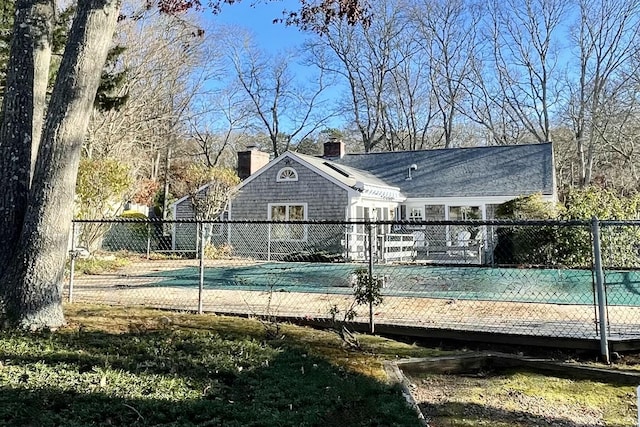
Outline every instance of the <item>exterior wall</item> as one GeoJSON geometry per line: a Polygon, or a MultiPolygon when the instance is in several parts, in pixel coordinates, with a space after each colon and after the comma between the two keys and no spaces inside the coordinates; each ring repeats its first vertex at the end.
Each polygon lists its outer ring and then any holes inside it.
{"type": "MultiPolygon", "coordinates": [[[[331,182],[293,159],[285,158],[270,166],[243,186],[230,205],[230,220],[269,220],[269,204],[306,204],[306,220],[329,220],[344,221],[349,200],[348,191],[331,182]],[[297,174],[297,181],[277,181],[278,173],[284,167],[293,168],[297,174]]],[[[306,240],[298,241],[278,241],[270,238],[270,228],[268,224],[232,224],[228,240],[236,253],[259,258],[278,260],[296,253],[306,254],[322,252],[333,255],[342,252],[345,236],[344,225],[306,225],[306,240]]]]}
{"type": "MultiPolygon", "coordinates": [[[[197,251],[197,235],[196,224],[184,223],[175,223],[172,228],[172,249],[180,251],[197,251]]],[[[173,205],[173,219],[192,219],[195,217],[192,203],[189,198],[185,198],[185,199],[173,205]]]]}
{"type": "Polygon", "coordinates": [[[345,220],[345,211],[348,201],[348,195],[346,190],[329,181],[292,159],[282,159],[277,163],[272,164],[269,168],[245,185],[231,203],[231,212],[230,219],[235,220],[268,220],[268,203],[306,203],[308,208],[307,215],[307,220],[345,220]],[[291,167],[296,170],[298,177],[297,181],[276,182],[277,174],[284,167],[291,167]],[[285,164],[286,160],[290,161],[285,164]]]}
{"type": "Polygon", "coordinates": [[[487,205],[486,206],[486,218],[489,219],[496,219],[496,211],[499,204],[489,204],[487,205]]]}
{"type": "MultiPolygon", "coordinates": [[[[172,227],[172,250],[181,251],[197,251],[199,247],[197,225],[194,223],[174,223],[172,227]]],[[[194,209],[190,199],[190,197],[173,204],[173,218],[178,220],[187,219],[195,219],[194,209]]],[[[226,237],[227,229],[226,225],[213,224],[204,232],[208,242],[217,246],[226,243],[226,237]]],[[[227,219],[227,213],[223,212],[220,218],[227,219]]]]}
{"type": "MultiPolygon", "coordinates": [[[[444,206],[445,217],[439,218],[443,220],[449,219],[449,207],[454,206],[477,206],[481,208],[482,215],[482,219],[494,219],[495,210],[491,205],[498,205],[515,198],[511,196],[489,196],[487,197],[454,197],[424,198],[411,198],[402,203],[408,213],[411,207],[419,207],[424,209],[427,206],[444,206]]],[[[556,201],[556,195],[542,194],[542,200],[550,202],[556,201]]],[[[399,216],[398,219],[406,219],[399,216]]],[[[429,221],[432,218],[424,218],[429,221]]]]}
{"type": "MultiPolygon", "coordinates": [[[[452,246],[465,246],[478,243],[482,243],[482,253],[483,262],[489,262],[496,242],[495,227],[487,226],[474,227],[450,225],[435,225],[431,226],[419,225],[404,225],[395,231],[409,232],[413,234],[418,251],[427,251],[436,252],[452,246]]],[[[471,206],[479,207],[482,219],[486,220],[495,219],[495,209],[499,205],[514,198],[510,196],[490,196],[486,197],[462,197],[420,198],[407,199],[398,209],[398,219],[408,219],[411,208],[418,208],[422,209],[423,220],[427,221],[438,220],[450,220],[450,207],[471,206]]],[[[554,195],[543,195],[543,200],[551,202],[556,200],[554,195]]]]}
{"type": "Polygon", "coordinates": [[[194,210],[190,198],[187,198],[174,205],[174,210],[173,215],[174,219],[191,219],[195,218],[194,210]]]}

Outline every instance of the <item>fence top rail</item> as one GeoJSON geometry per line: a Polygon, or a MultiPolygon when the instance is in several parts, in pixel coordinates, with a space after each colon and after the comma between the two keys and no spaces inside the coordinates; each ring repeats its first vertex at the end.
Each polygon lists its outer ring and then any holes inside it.
{"type": "MultiPolygon", "coordinates": [[[[74,219],[73,223],[81,224],[86,223],[116,224],[123,223],[152,224],[156,225],[165,224],[236,224],[292,224],[315,225],[369,225],[374,226],[385,225],[415,227],[420,226],[442,226],[451,225],[476,226],[591,226],[591,220],[507,220],[503,219],[483,220],[442,220],[434,221],[382,220],[378,221],[356,220],[312,220],[290,221],[262,220],[213,220],[179,219],[166,220],[153,218],[113,218],[109,219],[74,219]]],[[[640,221],[600,221],[600,225],[625,225],[640,226],[640,221]]]]}
{"type": "Polygon", "coordinates": [[[599,224],[602,226],[640,226],[640,220],[599,220],[599,224]]]}

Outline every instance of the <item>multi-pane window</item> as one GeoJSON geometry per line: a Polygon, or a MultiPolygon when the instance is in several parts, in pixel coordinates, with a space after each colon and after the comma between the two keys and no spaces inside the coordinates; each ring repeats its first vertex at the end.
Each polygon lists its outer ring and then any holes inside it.
{"type": "MultiPolygon", "coordinates": [[[[269,219],[273,221],[302,221],[306,220],[306,204],[269,204],[269,219]]],[[[306,240],[307,227],[303,224],[271,224],[271,240],[300,241],[306,240]]]]}
{"type": "Polygon", "coordinates": [[[423,212],[423,208],[419,207],[419,208],[414,207],[410,209],[409,214],[409,220],[422,221],[424,218],[423,212]]]}
{"type": "Polygon", "coordinates": [[[479,206],[449,206],[449,220],[467,220],[482,219],[482,213],[479,206]]]}

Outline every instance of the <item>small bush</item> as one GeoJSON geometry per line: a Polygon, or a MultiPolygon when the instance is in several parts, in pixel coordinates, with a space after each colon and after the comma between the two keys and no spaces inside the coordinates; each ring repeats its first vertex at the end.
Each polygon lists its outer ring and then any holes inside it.
{"type": "MultiPolygon", "coordinates": [[[[103,246],[106,250],[114,251],[123,250],[127,250],[141,253],[146,252],[151,225],[145,222],[126,222],[124,223],[116,223],[112,224],[104,239],[103,246]]],[[[144,214],[134,211],[125,211],[118,217],[122,219],[139,220],[146,220],[147,218],[144,214]]]]}
{"type": "MultiPolygon", "coordinates": [[[[621,197],[609,190],[596,187],[591,187],[584,190],[573,190],[567,194],[563,219],[568,220],[590,220],[595,216],[600,220],[634,220],[640,218],[640,196],[626,197],[621,197]]],[[[640,265],[640,249],[638,245],[640,238],[640,227],[624,226],[602,226],[601,231],[601,244],[603,259],[609,267],[635,267],[640,265]]],[[[573,227],[563,229],[558,239],[558,246],[565,250],[561,252],[567,265],[574,266],[590,266],[592,261],[592,246],[590,230],[586,227],[573,227]]]]}
{"type": "Polygon", "coordinates": [[[230,258],[232,253],[232,248],[229,244],[224,244],[217,246],[211,243],[207,243],[204,248],[204,255],[205,259],[211,260],[226,259],[230,258]]]}
{"type": "Polygon", "coordinates": [[[106,259],[102,259],[93,257],[86,259],[77,259],[75,262],[75,272],[77,273],[89,275],[97,275],[102,273],[115,271],[130,264],[129,260],[124,258],[106,259]]]}
{"type": "MultiPolygon", "coordinates": [[[[131,177],[131,171],[128,166],[115,159],[110,158],[94,159],[84,158],[80,160],[76,184],[76,217],[82,219],[112,218],[117,212],[126,198],[127,193],[133,184],[131,177]]],[[[85,223],[78,237],[80,246],[85,247],[91,252],[98,251],[109,228],[105,224],[97,223],[85,223]]]]}
{"type": "Polygon", "coordinates": [[[563,211],[563,206],[553,202],[544,201],[540,192],[532,195],[519,197],[499,205],[496,210],[496,217],[500,219],[548,220],[557,219],[563,211]]]}

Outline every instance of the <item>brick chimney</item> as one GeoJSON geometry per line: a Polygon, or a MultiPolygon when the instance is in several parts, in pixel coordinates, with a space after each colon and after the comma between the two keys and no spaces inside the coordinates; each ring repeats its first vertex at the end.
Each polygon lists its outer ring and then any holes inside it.
{"type": "Polygon", "coordinates": [[[341,140],[335,139],[331,139],[324,143],[324,152],[323,157],[328,158],[342,158],[345,154],[345,144],[341,140]]]}
{"type": "Polygon", "coordinates": [[[270,157],[268,153],[260,151],[257,146],[251,145],[253,146],[248,146],[246,151],[237,152],[238,161],[237,166],[237,172],[240,179],[243,180],[247,178],[264,166],[269,163],[270,157]]]}

